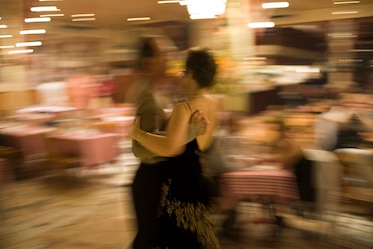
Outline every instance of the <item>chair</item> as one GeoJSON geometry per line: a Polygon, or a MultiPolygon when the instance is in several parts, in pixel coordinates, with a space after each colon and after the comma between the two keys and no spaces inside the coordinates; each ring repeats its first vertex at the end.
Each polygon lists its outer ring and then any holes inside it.
{"type": "Polygon", "coordinates": [[[54,106],[52,105],[59,105],[64,104],[68,102],[67,87],[66,83],[64,82],[50,82],[46,83],[43,83],[36,86],[35,89],[39,104],[54,106]]]}
{"type": "Polygon", "coordinates": [[[281,100],[284,104],[290,108],[295,108],[299,106],[305,105],[307,102],[307,100],[303,94],[296,92],[279,92],[278,95],[281,100]]]}
{"type": "Polygon", "coordinates": [[[335,207],[337,204],[335,198],[340,195],[341,189],[341,164],[338,157],[332,152],[323,150],[315,149],[304,149],[303,151],[306,158],[312,161],[314,165],[313,172],[314,179],[313,180],[316,191],[316,210],[321,214],[325,211],[335,207]]]}
{"type": "Polygon", "coordinates": [[[48,134],[45,134],[44,139],[47,151],[47,155],[46,155],[48,166],[50,166],[53,171],[58,174],[61,173],[65,173],[63,172],[67,169],[76,168],[80,166],[81,160],[82,160],[79,155],[76,155],[63,153],[59,150],[58,145],[58,139],[57,139],[52,136],[48,134]]]}
{"type": "Polygon", "coordinates": [[[6,160],[8,165],[10,166],[13,176],[16,178],[20,177],[20,165],[22,162],[22,152],[19,150],[13,147],[5,146],[0,146],[0,158],[2,158],[6,160]]]}
{"type": "Polygon", "coordinates": [[[343,165],[343,169],[342,184],[344,196],[345,197],[351,200],[360,201],[366,204],[373,204],[373,151],[363,149],[353,148],[342,148],[335,150],[335,153],[338,157],[343,165]]]}

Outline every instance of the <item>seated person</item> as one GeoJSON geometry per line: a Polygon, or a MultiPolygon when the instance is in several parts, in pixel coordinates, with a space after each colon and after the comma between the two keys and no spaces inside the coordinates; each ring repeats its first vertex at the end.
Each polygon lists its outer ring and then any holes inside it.
{"type": "Polygon", "coordinates": [[[250,151],[249,145],[245,136],[244,132],[246,124],[244,115],[236,113],[232,113],[227,123],[225,133],[221,138],[219,142],[219,150],[222,155],[222,162],[224,166],[225,171],[233,171],[243,169],[254,164],[252,156],[248,155],[248,151],[250,151]]]}
{"type": "Polygon", "coordinates": [[[283,168],[292,170],[296,164],[303,156],[301,148],[297,142],[289,137],[282,117],[278,118],[276,117],[272,117],[268,119],[263,121],[263,132],[263,139],[257,139],[257,151],[255,156],[258,164],[262,164],[266,163],[279,165],[283,168]]]}
{"type": "Polygon", "coordinates": [[[269,142],[271,145],[270,151],[261,157],[261,162],[271,162],[278,163],[284,169],[294,172],[296,178],[301,201],[314,203],[316,200],[316,189],[314,185],[314,169],[312,161],[308,160],[305,156],[301,147],[296,141],[289,136],[288,127],[285,126],[283,117],[279,117],[264,122],[272,125],[273,139],[269,142]]]}
{"type": "Polygon", "coordinates": [[[353,93],[355,94],[348,93],[344,94],[341,94],[337,104],[330,108],[330,110],[319,115],[315,124],[315,131],[317,140],[316,145],[321,149],[332,151],[339,148],[357,148],[366,146],[367,143],[365,135],[372,132],[373,123],[370,118],[371,108],[371,101],[368,96],[361,94],[353,93]]]}

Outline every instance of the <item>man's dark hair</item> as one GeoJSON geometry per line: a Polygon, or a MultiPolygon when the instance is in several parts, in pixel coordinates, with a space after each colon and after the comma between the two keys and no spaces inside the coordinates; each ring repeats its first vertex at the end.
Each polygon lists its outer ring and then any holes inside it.
{"type": "Polygon", "coordinates": [[[142,37],[140,40],[138,54],[139,59],[149,57],[153,57],[156,53],[157,52],[155,47],[154,44],[154,38],[152,37],[142,37]]]}
{"type": "Polygon", "coordinates": [[[144,58],[150,58],[156,56],[159,51],[156,45],[155,38],[151,36],[143,36],[145,37],[141,37],[139,42],[138,49],[137,68],[140,69],[144,69],[145,65],[144,64],[144,58]]]}
{"type": "Polygon", "coordinates": [[[203,48],[193,49],[189,50],[186,62],[186,69],[187,73],[192,73],[193,80],[194,78],[199,85],[199,86],[203,88],[208,87],[212,87],[214,83],[214,78],[217,71],[217,65],[214,58],[207,49],[203,48]]]}

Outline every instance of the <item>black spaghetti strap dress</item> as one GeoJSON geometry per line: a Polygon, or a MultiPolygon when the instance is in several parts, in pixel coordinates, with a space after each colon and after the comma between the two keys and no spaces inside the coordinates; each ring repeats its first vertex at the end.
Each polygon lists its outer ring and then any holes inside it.
{"type": "Polygon", "coordinates": [[[203,175],[200,160],[201,153],[198,146],[196,138],[186,145],[184,153],[176,157],[171,158],[168,162],[168,175],[162,186],[162,193],[160,207],[158,213],[158,225],[154,248],[169,249],[220,249],[218,240],[214,233],[214,230],[210,214],[211,212],[210,200],[212,195],[211,186],[209,179],[203,175]]]}

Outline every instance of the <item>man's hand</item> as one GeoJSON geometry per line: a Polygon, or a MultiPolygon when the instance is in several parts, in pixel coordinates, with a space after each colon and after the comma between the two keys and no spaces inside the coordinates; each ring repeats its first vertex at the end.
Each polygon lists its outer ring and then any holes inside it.
{"type": "Polygon", "coordinates": [[[205,116],[204,117],[203,113],[198,109],[192,113],[191,120],[193,125],[194,125],[196,132],[197,130],[197,135],[202,135],[206,133],[208,124],[209,123],[205,116]]]}
{"type": "Polygon", "coordinates": [[[135,139],[136,134],[136,130],[139,129],[140,129],[140,116],[137,116],[134,121],[134,123],[129,126],[128,133],[128,137],[132,139],[135,139]]]}

